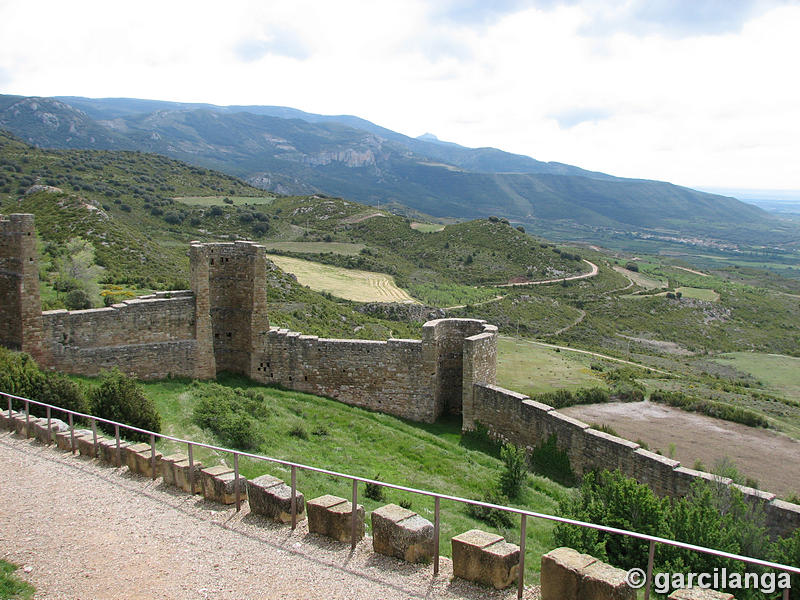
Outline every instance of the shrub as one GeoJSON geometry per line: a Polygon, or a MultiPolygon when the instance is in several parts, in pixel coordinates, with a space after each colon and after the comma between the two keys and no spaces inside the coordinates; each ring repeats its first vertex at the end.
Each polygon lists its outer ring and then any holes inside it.
{"type": "MultiPolygon", "coordinates": [[[[145,396],[141,388],[133,378],[127,376],[115,368],[102,374],[100,385],[89,392],[89,401],[92,414],[97,416],[127,424],[154,432],[160,432],[161,426],[161,418],[153,402],[145,396]]],[[[149,437],[144,434],[136,434],[128,431],[127,435],[133,439],[145,440],[149,437]]],[[[113,428],[100,424],[101,428],[110,432],[113,428]]]]}
{"type": "MultiPolygon", "coordinates": [[[[479,505],[467,504],[466,511],[468,515],[489,525],[499,529],[512,527],[514,524],[511,513],[497,509],[480,506],[479,505]]],[[[484,496],[483,501],[489,503],[499,505],[507,505],[509,500],[498,491],[490,491],[484,496]]]]}
{"type": "MultiPolygon", "coordinates": [[[[650,488],[622,475],[619,471],[614,472],[604,471],[600,473],[591,472],[585,475],[578,495],[568,498],[560,504],[560,514],[570,518],[660,536],[666,529],[664,510],[669,501],[657,498],[650,488]]],[[[554,538],[557,545],[571,547],[622,568],[627,569],[647,564],[648,542],[624,536],[610,534],[587,528],[559,524],[554,531],[554,538]]]]}
{"type": "Polygon", "coordinates": [[[510,444],[505,444],[501,449],[501,459],[504,464],[504,469],[499,478],[498,484],[500,489],[504,495],[512,499],[518,497],[527,479],[527,460],[525,450],[510,444]]]}
{"type": "Polygon", "coordinates": [[[525,233],[525,229],[522,225],[518,225],[516,228],[519,232],[524,233],[525,233]]]}
{"type": "Polygon", "coordinates": [[[82,289],[73,289],[66,295],[64,303],[68,310],[82,310],[91,308],[92,304],[91,300],[86,292],[82,289]]]}
{"type": "Polygon", "coordinates": [[[532,470],[536,473],[568,486],[575,485],[576,478],[571,466],[567,453],[558,448],[556,435],[552,434],[548,439],[532,450],[529,459],[532,470]]]}
{"type": "Polygon", "coordinates": [[[290,436],[300,439],[306,440],[308,439],[308,435],[304,427],[299,424],[294,425],[288,432],[290,436]]]}
{"type": "Polygon", "coordinates": [[[193,412],[193,418],[196,424],[213,432],[219,439],[222,444],[243,450],[253,449],[257,448],[261,440],[255,417],[263,406],[260,398],[249,396],[240,389],[234,390],[215,385],[203,388],[201,396],[193,412]]]}
{"type": "MultiPolygon", "coordinates": [[[[773,553],[773,560],[782,564],[789,565],[800,565],[800,529],[798,529],[789,537],[779,539],[775,545],[773,553]]],[[[792,574],[791,579],[792,583],[790,595],[791,600],[800,600],[800,576],[792,574]]]]}
{"type": "Polygon", "coordinates": [[[220,216],[224,214],[224,212],[222,208],[218,206],[212,206],[209,212],[209,215],[213,217],[220,216]]]}
{"type": "MultiPolygon", "coordinates": [[[[381,502],[385,500],[385,488],[380,485],[372,483],[365,483],[365,496],[370,499],[381,502]]],[[[380,478],[380,474],[376,474],[372,479],[379,480],[380,478]]]]}
{"type": "MultiPolygon", "coordinates": [[[[0,389],[12,394],[82,413],[89,413],[89,406],[83,387],[61,374],[42,372],[29,354],[11,351],[0,347],[0,389]]],[[[30,413],[39,417],[46,415],[46,409],[30,404],[30,413]]],[[[22,409],[23,402],[11,403],[17,411],[22,409]]],[[[5,403],[0,409],[8,409],[5,403]]],[[[53,414],[54,417],[61,418],[60,414],[53,414]]]]}
{"type": "Polygon", "coordinates": [[[625,266],[626,269],[633,272],[638,272],[639,268],[637,264],[633,262],[627,262],[625,266]]]}

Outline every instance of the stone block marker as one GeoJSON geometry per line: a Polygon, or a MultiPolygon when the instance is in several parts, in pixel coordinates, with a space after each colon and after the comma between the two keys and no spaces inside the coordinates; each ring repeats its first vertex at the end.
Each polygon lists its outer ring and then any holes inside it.
{"type": "MultiPolygon", "coordinates": [[[[352,538],[352,503],[343,498],[330,495],[325,495],[308,501],[307,506],[307,512],[309,532],[326,536],[342,542],[349,542],[352,538]]],[[[365,514],[364,507],[359,504],[356,509],[357,531],[357,539],[363,539],[365,532],[364,520],[365,514]]]]}
{"type": "Polygon", "coordinates": [[[502,536],[482,531],[477,529],[473,529],[452,538],[452,558],[454,575],[466,580],[479,583],[499,589],[505,589],[517,581],[520,557],[519,546],[506,542],[502,536]]]}
{"type": "Polygon", "coordinates": [[[188,462],[188,456],[181,453],[174,454],[162,457],[160,464],[160,471],[164,484],[173,486],[177,486],[175,475],[175,464],[179,462],[186,461],[188,462]]]}
{"type": "Polygon", "coordinates": [[[589,555],[580,553],[573,549],[562,547],[554,550],[542,556],[540,580],[541,581],[541,600],[636,600],[636,590],[627,585],[625,579],[626,572],[604,563],[589,555]]]}
{"type": "MultiPolygon", "coordinates": [[[[126,463],[130,471],[151,478],[153,477],[153,471],[151,461],[152,454],[150,443],[139,443],[125,447],[125,457],[126,463]]],[[[162,453],[156,451],[156,474],[158,472],[160,461],[162,457],[162,453]]]]}
{"type": "Polygon", "coordinates": [[[122,466],[126,464],[126,448],[132,445],[132,443],[124,440],[120,440],[120,444],[119,463],[117,460],[117,447],[115,438],[109,439],[103,439],[98,441],[98,456],[100,460],[108,464],[118,467],[122,466]]]}
{"type": "Polygon", "coordinates": [[[69,427],[66,423],[59,419],[51,418],[50,425],[50,430],[48,433],[47,418],[42,419],[34,425],[34,434],[36,438],[40,443],[47,444],[50,442],[55,442],[55,436],[58,431],[68,431],[69,427]]]}
{"type": "Polygon", "coordinates": [[[78,451],[81,456],[86,456],[90,458],[97,458],[99,450],[99,445],[105,438],[98,434],[97,439],[97,444],[94,443],[94,436],[90,431],[89,435],[82,436],[77,439],[77,447],[78,451]]]}
{"type": "MultiPolygon", "coordinates": [[[[203,486],[203,495],[208,500],[224,504],[232,504],[236,502],[235,493],[235,485],[236,477],[233,469],[223,465],[219,465],[201,470],[201,475],[203,486]]],[[[247,500],[247,480],[239,474],[239,488],[241,500],[247,500]]]]}
{"type": "Polygon", "coordinates": [[[432,559],[434,550],[434,527],[430,521],[409,510],[395,504],[389,504],[374,510],[371,514],[372,531],[374,552],[385,555],[399,558],[408,562],[427,562],[432,559]]]}
{"type": "MultiPolygon", "coordinates": [[[[291,487],[280,479],[269,475],[263,475],[247,482],[247,494],[251,513],[263,515],[272,520],[284,523],[291,523],[291,487]]],[[[296,489],[296,520],[306,519],[304,495],[296,489]]]]}
{"type": "Polygon", "coordinates": [[[17,413],[17,411],[12,410],[10,416],[7,408],[0,412],[0,426],[4,429],[11,431],[15,430],[14,429],[14,417],[17,413]]]}
{"type": "Polygon", "coordinates": [[[192,466],[192,479],[194,490],[190,489],[190,479],[189,475],[190,471],[189,461],[188,460],[176,462],[173,465],[175,485],[188,493],[202,494],[203,490],[201,476],[202,462],[194,460],[192,466]]]}
{"type": "MultiPolygon", "coordinates": [[[[69,429],[58,432],[55,435],[56,444],[60,450],[67,451],[72,451],[72,446],[71,433],[69,429]]],[[[74,432],[76,451],[78,446],[78,438],[85,436],[92,436],[92,432],[90,430],[80,429],[74,432]]]]}
{"type": "Polygon", "coordinates": [[[677,590],[668,596],[668,600],[735,600],[735,597],[731,594],[716,591],[709,589],[695,588],[677,590]]]}

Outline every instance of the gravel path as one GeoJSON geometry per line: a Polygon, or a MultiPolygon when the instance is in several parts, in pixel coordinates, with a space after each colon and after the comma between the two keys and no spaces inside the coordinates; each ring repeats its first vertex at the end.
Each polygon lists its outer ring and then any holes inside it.
{"type": "MultiPolygon", "coordinates": [[[[515,599],[515,590],[497,592],[452,579],[452,564],[442,558],[440,575],[434,579],[431,566],[412,565],[374,554],[368,537],[351,553],[350,546],[308,533],[304,520],[295,531],[249,514],[246,503],[241,512],[194,497],[139,476],[24,439],[0,431],[0,557],[25,567],[16,572],[37,587],[36,598],[114,599],[129,598],[222,599],[262,598],[275,599],[404,599],[416,598],[515,599]]],[[[538,598],[538,588],[527,588],[525,598],[538,598]]]]}

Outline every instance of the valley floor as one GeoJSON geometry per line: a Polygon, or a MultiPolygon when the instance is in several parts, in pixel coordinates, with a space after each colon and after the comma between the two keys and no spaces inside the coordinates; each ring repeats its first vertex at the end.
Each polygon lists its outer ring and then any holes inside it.
{"type": "Polygon", "coordinates": [[[800,453],[800,442],[777,432],[717,419],[646,401],[634,403],[616,403],[576,406],[560,409],[561,412],[590,424],[609,425],[622,437],[634,441],[642,439],[653,452],[657,449],[682,463],[684,467],[693,468],[696,460],[702,461],[708,471],[712,471],[716,462],[726,456],[734,462],[740,474],[758,481],[761,489],[786,497],[800,493],[800,463],[796,460],[800,453]]]}
{"type": "MultiPolygon", "coordinates": [[[[434,579],[431,565],[410,565],[372,553],[370,538],[363,540],[352,553],[349,546],[309,534],[303,521],[293,533],[288,526],[275,525],[249,514],[246,503],[238,515],[233,508],[210,503],[120,469],[115,469],[4,433],[0,437],[0,557],[31,569],[27,575],[20,569],[19,574],[37,587],[37,598],[222,598],[390,599],[426,598],[503,599],[516,597],[516,589],[498,593],[452,578],[452,565],[448,559],[442,559],[440,574],[434,579]]],[[[538,588],[527,588],[525,598],[538,598],[538,588]]]]}

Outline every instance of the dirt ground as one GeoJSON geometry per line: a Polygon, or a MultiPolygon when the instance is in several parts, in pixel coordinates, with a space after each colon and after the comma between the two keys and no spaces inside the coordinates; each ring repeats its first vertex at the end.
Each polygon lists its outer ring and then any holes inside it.
{"type": "Polygon", "coordinates": [[[636,403],[614,403],[570,407],[559,411],[588,423],[611,426],[622,438],[645,441],[651,450],[660,449],[663,455],[670,455],[670,445],[674,444],[673,458],[680,460],[683,466],[693,468],[697,460],[702,461],[708,470],[713,470],[715,463],[726,456],[732,459],[741,475],[757,480],[762,488],[785,498],[800,491],[800,442],[774,431],[737,424],[645,401],[636,403]]]}

